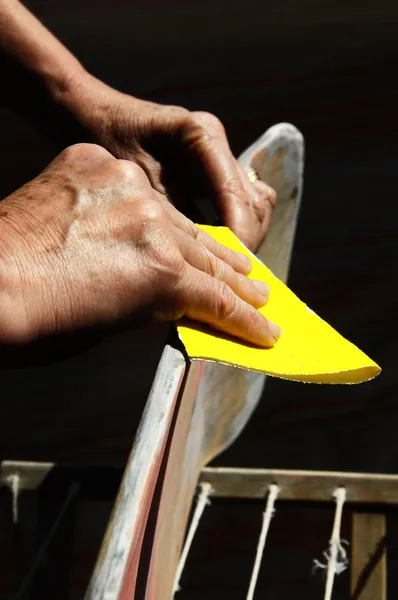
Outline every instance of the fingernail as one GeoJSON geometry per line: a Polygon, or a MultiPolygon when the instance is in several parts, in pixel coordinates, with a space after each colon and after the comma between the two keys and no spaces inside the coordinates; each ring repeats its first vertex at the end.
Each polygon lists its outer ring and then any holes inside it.
{"type": "Polygon", "coordinates": [[[268,321],[268,324],[269,330],[274,339],[277,340],[279,339],[282,333],[282,330],[274,323],[270,321],[268,321]]]}
{"type": "Polygon", "coordinates": [[[253,283],[262,296],[267,297],[268,297],[270,293],[270,289],[268,285],[265,282],[257,280],[252,280],[253,283]]]}

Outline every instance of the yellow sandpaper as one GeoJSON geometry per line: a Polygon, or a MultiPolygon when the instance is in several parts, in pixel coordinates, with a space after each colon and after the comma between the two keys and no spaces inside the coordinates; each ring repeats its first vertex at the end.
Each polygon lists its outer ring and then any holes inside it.
{"type": "Polygon", "coordinates": [[[208,326],[188,320],[182,321],[178,326],[178,332],[189,356],[194,359],[205,359],[235,366],[290,380],[318,383],[359,383],[372,379],[381,372],[380,367],[355,346],[344,338],[305,305],[300,299],[248,250],[227,227],[199,226],[220,243],[232,249],[243,253],[252,259],[252,271],[248,277],[266,282],[270,287],[271,292],[268,302],[260,311],[266,318],[281,326],[282,334],[274,347],[265,349],[254,346],[223,334],[208,326]]]}

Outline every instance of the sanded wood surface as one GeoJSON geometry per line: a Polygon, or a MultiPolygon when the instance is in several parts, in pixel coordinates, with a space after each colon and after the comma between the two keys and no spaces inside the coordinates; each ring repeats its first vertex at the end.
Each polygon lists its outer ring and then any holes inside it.
{"type": "Polygon", "coordinates": [[[145,529],[168,436],[185,369],[185,360],[182,354],[170,346],[166,346],[162,356],[143,416],[125,471],[98,560],[86,594],[86,600],[127,600],[134,597],[135,586],[145,529]]]}

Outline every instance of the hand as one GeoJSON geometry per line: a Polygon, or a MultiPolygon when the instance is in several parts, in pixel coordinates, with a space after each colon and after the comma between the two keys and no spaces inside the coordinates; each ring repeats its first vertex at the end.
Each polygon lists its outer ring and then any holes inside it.
{"type": "Polygon", "coordinates": [[[253,343],[265,346],[273,345],[278,335],[278,328],[268,321],[255,309],[267,302],[268,288],[245,277],[250,269],[250,259],[218,244],[179,212],[158,192],[152,188],[144,171],[135,163],[116,159],[100,146],[81,144],[69,148],[59,155],[41,175],[7,198],[0,204],[0,340],[12,343],[25,342],[44,334],[57,333],[91,325],[112,324],[142,311],[157,319],[172,321],[185,316],[210,324],[218,329],[253,343]]]}
{"type": "Polygon", "coordinates": [[[145,172],[153,187],[161,193],[167,195],[176,206],[192,216],[192,200],[196,197],[209,197],[217,205],[223,224],[228,225],[250,249],[256,250],[267,232],[272,211],[276,201],[275,191],[260,180],[251,185],[244,170],[232,155],[223,126],[215,116],[207,113],[189,111],[179,107],[154,104],[120,93],[86,74],[83,84],[77,87],[69,106],[81,122],[94,136],[94,140],[106,148],[117,158],[128,159],[138,163],[145,172]]]}

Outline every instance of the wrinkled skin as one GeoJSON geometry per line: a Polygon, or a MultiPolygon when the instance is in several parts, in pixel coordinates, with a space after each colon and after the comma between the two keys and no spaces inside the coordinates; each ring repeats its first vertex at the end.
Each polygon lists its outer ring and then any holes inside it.
{"type": "Polygon", "coordinates": [[[267,231],[273,207],[276,201],[275,191],[263,182],[250,183],[244,171],[231,153],[223,125],[214,115],[202,112],[192,112],[180,107],[155,104],[116,91],[93,77],[86,75],[82,83],[78,86],[68,107],[91,133],[95,141],[110,151],[115,157],[134,161],[141,166],[154,188],[166,196],[185,213],[196,216],[192,211],[192,198],[197,197],[209,197],[217,208],[222,223],[230,228],[253,251],[257,250],[267,231]]]}
{"type": "Polygon", "coordinates": [[[81,144],[66,149],[38,177],[4,200],[0,206],[0,341],[8,343],[26,342],[42,335],[72,330],[76,328],[115,323],[142,312],[152,318],[170,321],[186,316],[212,325],[218,329],[253,343],[265,346],[273,345],[279,334],[278,328],[268,322],[256,309],[266,302],[269,290],[264,284],[253,282],[246,277],[251,266],[247,258],[218,244],[172,206],[166,197],[152,187],[145,170],[133,162],[116,159],[105,149],[95,145],[81,144]]]}

